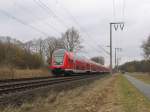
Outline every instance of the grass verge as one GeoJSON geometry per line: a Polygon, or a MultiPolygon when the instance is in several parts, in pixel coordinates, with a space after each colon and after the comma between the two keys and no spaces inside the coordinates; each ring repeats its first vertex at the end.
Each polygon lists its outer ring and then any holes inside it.
{"type": "Polygon", "coordinates": [[[118,101],[122,106],[124,111],[127,112],[150,112],[150,101],[144,96],[124,77],[120,75],[118,75],[118,79],[117,83],[118,87],[118,101]]]}
{"type": "Polygon", "coordinates": [[[45,68],[37,69],[18,69],[5,67],[2,68],[1,66],[0,71],[0,80],[7,79],[11,79],[26,78],[39,77],[50,76],[51,75],[49,71],[47,71],[49,70],[45,68]]]}

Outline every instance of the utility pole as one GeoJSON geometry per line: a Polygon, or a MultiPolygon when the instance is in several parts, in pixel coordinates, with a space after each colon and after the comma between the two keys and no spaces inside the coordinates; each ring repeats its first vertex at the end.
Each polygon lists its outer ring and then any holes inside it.
{"type": "Polygon", "coordinates": [[[123,49],[121,48],[115,48],[115,68],[117,71],[118,61],[117,52],[121,51],[123,49]]]}
{"type": "Polygon", "coordinates": [[[110,23],[110,73],[112,76],[112,23],[110,23]]]}
{"type": "Polygon", "coordinates": [[[117,55],[116,57],[117,48],[115,48],[115,70],[116,68],[116,61],[117,55]]]}
{"type": "Polygon", "coordinates": [[[121,56],[120,58],[117,58],[117,72],[119,69],[118,70],[119,67],[119,61],[121,60],[121,56]]]}
{"type": "Polygon", "coordinates": [[[113,67],[112,58],[112,26],[114,26],[115,31],[118,30],[119,26],[122,31],[124,27],[124,22],[113,22],[111,23],[110,24],[110,72],[112,76],[113,70],[112,72],[113,67]]]}

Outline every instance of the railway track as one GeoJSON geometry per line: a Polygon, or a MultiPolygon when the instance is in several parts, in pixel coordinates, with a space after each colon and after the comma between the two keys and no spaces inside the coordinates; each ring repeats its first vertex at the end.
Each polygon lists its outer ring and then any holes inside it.
{"type": "Polygon", "coordinates": [[[95,76],[95,77],[98,75],[83,75],[85,76],[81,75],[83,76],[79,76],[65,77],[60,77],[56,78],[48,77],[42,78],[44,77],[40,78],[24,79],[16,80],[12,80],[0,81],[0,97],[2,97],[2,96],[21,92],[28,90],[31,90],[37,88],[46,86],[50,85],[59,84],[72,81],[84,79],[89,78],[91,78],[95,76]]]}

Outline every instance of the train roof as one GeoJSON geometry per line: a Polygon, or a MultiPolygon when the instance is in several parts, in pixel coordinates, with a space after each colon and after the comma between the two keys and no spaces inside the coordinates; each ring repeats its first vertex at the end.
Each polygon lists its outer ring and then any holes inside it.
{"type": "Polygon", "coordinates": [[[107,68],[105,66],[99,63],[97,63],[89,59],[88,59],[84,56],[82,56],[77,53],[71,52],[64,49],[58,49],[54,51],[54,53],[59,51],[62,52],[66,53],[71,57],[69,58],[73,58],[71,59],[75,58],[79,60],[87,62],[93,64],[101,66],[107,68]]]}

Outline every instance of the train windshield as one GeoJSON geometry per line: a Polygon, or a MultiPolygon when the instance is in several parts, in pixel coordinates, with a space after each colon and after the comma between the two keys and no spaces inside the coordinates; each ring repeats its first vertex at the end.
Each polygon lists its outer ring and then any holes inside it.
{"type": "Polygon", "coordinates": [[[54,55],[54,61],[55,59],[54,63],[55,61],[55,65],[62,65],[63,63],[64,56],[65,50],[59,50],[55,52],[54,55]]]}

